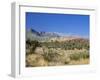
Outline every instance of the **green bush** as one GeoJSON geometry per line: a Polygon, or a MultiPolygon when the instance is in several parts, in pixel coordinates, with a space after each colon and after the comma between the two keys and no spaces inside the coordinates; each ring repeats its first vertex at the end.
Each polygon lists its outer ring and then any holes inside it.
{"type": "Polygon", "coordinates": [[[89,58],[89,52],[87,51],[88,52],[84,51],[86,52],[81,53],[80,57],[81,55],[81,59],[82,57],[84,59],[89,58]]]}
{"type": "Polygon", "coordinates": [[[80,54],[76,53],[75,54],[71,54],[70,57],[71,60],[80,60],[80,54]]]}
{"type": "Polygon", "coordinates": [[[37,47],[41,47],[40,41],[39,43],[37,40],[31,41],[32,40],[27,40],[26,43],[26,49],[29,50],[30,50],[30,52],[26,54],[29,54],[34,53],[34,52],[36,48],[37,47]]]}
{"type": "Polygon", "coordinates": [[[61,56],[52,50],[49,50],[48,53],[45,53],[44,56],[46,59],[46,60],[51,61],[59,61],[60,57],[61,56]]]}
{"type": "Polygon", "coordinates": [[[87,51],[83,51],[85,52],[75,53],[70,55],[70,59],[72,60],[76,60],[85,59],[89,58],[89,52],[87,51]]]}

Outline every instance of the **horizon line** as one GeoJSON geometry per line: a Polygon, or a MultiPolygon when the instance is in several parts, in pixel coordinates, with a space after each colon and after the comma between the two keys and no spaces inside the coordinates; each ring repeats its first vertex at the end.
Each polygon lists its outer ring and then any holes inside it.
{"type": "Polygon", "coordinates": [[[63,33],[65,32],[55,32],[43,31],[39,31],[35,29],[31,28],[26,28],[26,30],[30,31],[28,30],[32,29],[40,33],[40,32],[53,33],[58,34],[60,36],[65,37],[74,36],[84,38],[88,38],[89,40],[89,35],[82,35],[69,32],[63,33]]]}

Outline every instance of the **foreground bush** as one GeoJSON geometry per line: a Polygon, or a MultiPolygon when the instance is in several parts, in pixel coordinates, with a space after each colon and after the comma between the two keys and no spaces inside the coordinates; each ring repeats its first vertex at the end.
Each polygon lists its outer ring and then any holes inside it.
{"type": "Polygon", "coordinates": [[[30,54],[26,56],[26,66],[29,67],[44,66],[47,66],[48,64],[48,63],[44,58],[42,55],[36,54],[30,54]]]}
{"type": "Polygon", "coordinates": [[[69,57],[70,56],[65,55],[67,54],[60,51],[59,53],[59,51],[52,48],[53,49],[48,49],[50,50],[46,53],[44,53],[44,57],[48,62],[48,64],[52,66],[57,65],[61,65],[68,64],[70,60],[69,57]]]}
{"type": "Polygon", "coordinates": [[[76,60],[85,59],[89,58],[89,52],[87,51],[83,51],[85,52],[75,53],[70,55],[70,59],[72,60],[76,60]]]}

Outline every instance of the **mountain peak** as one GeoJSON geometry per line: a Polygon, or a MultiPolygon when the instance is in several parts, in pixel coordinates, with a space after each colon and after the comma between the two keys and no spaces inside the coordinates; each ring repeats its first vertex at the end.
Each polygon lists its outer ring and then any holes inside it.
{"type": "Polygon", "coordinates": [[[29,32],[33,33],[31,34],[35,34],[39,36],[40,36],[40,33],[34,29],[30,28],[32,29],[29,29],[29,32]]]}
{"type": "Polygon", "coordinates": [[[80,36],[74,35],[67,35],[69,34],[63,35],[63,33],[54,32],[50,32],[40,31],[40,32],[34,29],[30,28],[31,29],[27,29],[26,32],[27,32],[26,35],[26,39],[37,40],[42,41],[43,39],[43,41],[47,40],[48,41],[52,39],[57,40],[58,40],[58,38],[62,41],[70,40],[75,39],[85,38],[80,36]]]}

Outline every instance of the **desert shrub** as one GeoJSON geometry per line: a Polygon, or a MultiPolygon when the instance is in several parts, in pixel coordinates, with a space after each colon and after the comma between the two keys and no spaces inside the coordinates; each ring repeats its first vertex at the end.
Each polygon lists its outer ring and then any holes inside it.
{"type": "Polygon", "coordinates": [[[68,64],[69,64],[69,61],[66,61],[63,63],[68,64]]]}
{"type": "Polygon", "coordinates": [[[61,48],[66,50],[70,50],[79,49],[79,50],[84,49],[89,50],[89,40],[81,39],[74,39],[70,40],[61,42],[57,41],[45,42],[42,43],[42,45],[47,47],[50,48],[61,48]]]}
{"type": "Polygon", "coordinates": [[[44,56],[44,57],[48,62],[48,64],[53,66],[54,65],[63,65],[61,64],[65,65],[63,64],[68,64],[70,60],[69,56],[66,55],[69,55],[63,52],[62,51],[62,50],[55,49],[51,48],[53,49],[48,49],[48,52],[45,52],[43,56],[44,56]]]}
{"type": "Polygon", "coordinates": [[[80,59],[80,55],[77,53],[73,54],[71,54],[70,57],[71,60],[79,60],[80,59]]]}
{"type": "Polygon", "coordinates": [[[82,56],[80,57],[84,59],[89,58],[89,52],[87,51],[83,51],[85,52],[82,52],[80,56],[82,56]]]}
{"type": "Polygon", "coordinates": [[[59,61],[60,55],[53,51],[54,50],[49,49],[48,53],[44,53],[44,57],[49,61],[59,61]]]}
{"type": "Polygon", "coordinates": [[[36,54],[30,54],[26,56],[26,67],[30,67],[41,66],[47,66],[48,64],[48,63],[44,58],[42,55],[36,54]]]}
{"type": "Polygon", "coordinates": [[[39,42],[35,40],[33,41],[31,41],[32,50],[34,51],[36,48],[36,47],[40,47],[41,46],[39,42]]]}
{"type": "Polygon", "coordinates": [[[34,53],[34,52],[37,47],[41,47],[41,45],[37,40],[31,41],[32,40],[27,40],[26,43],[26,49],[27,53],[25,54],[29,54],[34,53]]]}
{"type": "Polygon", "coordinates": [[[77,60],[89,58],[89,52],[87,51],[83,51],[85,52],[82,52],[70,54],[70,59],[73,60],[77,60]]]}

